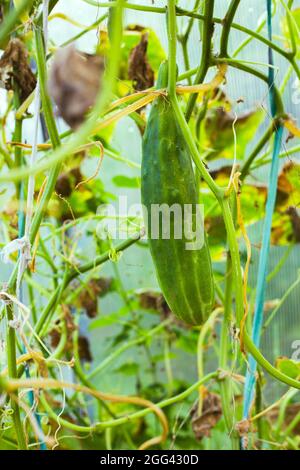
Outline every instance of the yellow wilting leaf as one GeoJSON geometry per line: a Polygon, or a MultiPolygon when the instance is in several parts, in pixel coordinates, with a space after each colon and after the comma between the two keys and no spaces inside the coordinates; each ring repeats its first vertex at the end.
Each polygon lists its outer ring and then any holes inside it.
{"type": "Polygon", "coordinates": [[[289,119],[284,122],[284,126],[288,129],[291,134],[296,137],[300,137],[300,130],[293,121],[292,119],[289,119]]]}

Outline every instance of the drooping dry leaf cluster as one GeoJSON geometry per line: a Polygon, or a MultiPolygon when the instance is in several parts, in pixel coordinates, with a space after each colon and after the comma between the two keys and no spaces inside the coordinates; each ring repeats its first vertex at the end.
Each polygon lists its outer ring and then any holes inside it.
{"type": "Polygon", "coordinates": [[[22,102],[32,93],[36,86],[36,78],[31,69],[28,62],[28,53],[23,43],[18,39],[14,37],[8,44],[0,60],[0,84],[7,90],[18,90],[20,97],[20,101],[22,102]]]}
{"type": "Polygon", "coordinates": [[[94,104],[101,87],[101,77],[104,71],[105,66],[103,57],[80,52],[76,49],[74,45],[60,49],[56,54],[51,68],[49,82],[49,91],[57,106],[59,114],[71,128],[76,129],[84,120],[89,110],[94,104]]]}
{"type": "Polygon", "coordinates": [[[154,72],[151,67],[149,63],[147,58],[148,38],[148,33],[143,34],[139,43],[132,51],[129,60],[128,75],[130,80],[132,80],[134,84],[134,88],[138,91],[142,91],[153,86],[154,84],[154,72]]]}

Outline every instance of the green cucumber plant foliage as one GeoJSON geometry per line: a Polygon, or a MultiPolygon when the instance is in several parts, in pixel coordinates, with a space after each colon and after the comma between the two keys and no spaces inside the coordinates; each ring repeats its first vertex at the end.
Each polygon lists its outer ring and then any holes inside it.
{"type": "MultiPolygon", "coordinates": [[[[230,0],[225,16],[217,17],[217,1],[190,0],[188,9],[179,1],[133,3],[125,0],[110,1],[82,0],[81,4],[102,13],[90,25],[77,25],[81,31],[63,44],[56,44],[48,36],[48,22],[53,21],[73,22],[72,13],[59,15],[60,0],[23,0],[12,5],[10,1],[1,1],[0,46],[5,53],[0,60],[1,81],[6,80],[6,101],[1,113],[0,160],[1,204],[1,267],[0,449],[147,449],[240,449],[242,437],[249,449],[299,449],[299,409],[300,363],[284,356],[269,361],[251,340],[255,290],[247,280],[251,250],[251,226],[264,218],[267,193],[266,184],[255,184],[255,170],[269,168],[276,128],[281,125],[293,143],[278,156],[283,160],[289,157],[278,178],[278,195],[273,216],[272,243],[286,247],[284,256],[266,279],[269,284],[279,273],[300,241],[297,207],[300,196],[299,165],[291,159],[299,152],[297,121],[285,107],[283,95],[291,80],[300,80],[299,55],[299,9],[293,0],[273,0],[273,17],[280,20],[282,36],[269,40],[264,18],[255,31],[236,22],[236,14],[249,0],[230,0]],[[116,241],[107,232],[105,237],[97,237],[97,224],[106,222],[107,214],[96,211],[99,206],[117,200],[110,187],[105,187],[111,162],[119,170],[111,182],[118,193],[129,190],[139,194],[141,161],[133,161],[116,148],[117,123],[129,118],[141,141],[148,123],[148,110],[157,99],[168,101],[174,119],[193,163],[200,200],[204,204],[209,247],[213,262],[216,303],[206,322],[200,326],[188,326],[174,317],[162,295],[156,288],[146,290],[148,272],[144,271],[140,280],[136,259],[150,259],[147,242],[143,238],[143,220],[117,214],[131,230],[128,240],[116,241]],[[105,57],[105,70],[96,100],[80,126],[60,134],[48,82],[53,57],[59,47],[66,48],[91,30],[95,33],[95,54],[105,57]],[[260,71],[267,67],[268,47],[287,67],[283,82],[273,87],[277,113],[272,117],[259,108],[237,117],[234,105],[223,89],[231,69],[262,82],[268,91],[268,74],[260,71]],[[250,353],[258,364],[255,400],[248,420],[242,420],[242,393],[250,353]],[[147,22],[152,14],[164,22],[169,43],[166,51],[147,22]],[[253,41],[262,49],[261,61],[257,63],[240,59],[240,55],[253,41]],[[168,62],[168,83],[164,89],[155,90],[152,82],[166,58],[168,62]],[[22,62],[5,62],[10,45],[22,42],[22,62]],[[199,34],[199,63],[191,69],[189,52],[194,34],[199,34]],[[125,25],[126,10],[143,12],[144,25],[125,25]],[[271,403],[267,400],[267,380],[278,384],[279,397],[271,403]],[[243,41],[232,50],[229,46],[233,30],[244,35],[243,41]],[[25,76],[36,82],[23,99],[25,76]],[[25,140],[28,124],[32,132],[32,146],[25,140]],[[44,143],[37,140],[39,123],[43,127],[44,143]],[[267,123],[259,139],[257,130],[263,122],[267,123]],[[129,271],[135,287],[126,283],[129,271]],[[29,71],[29,64],[35,64],[35,74],[29,71]],[[96,163],[97,172],[91,170],[91,162],[96,163]],[[178,69],[180,53],[184,64],[178,69]],[[211,163],[220,164],[212,172],[211,163]]],[[[299,289],[299,274],[282,298],[266,303],[265,310],[271,310],[263,326],[262,335],[290,294],[299,289]]]]}

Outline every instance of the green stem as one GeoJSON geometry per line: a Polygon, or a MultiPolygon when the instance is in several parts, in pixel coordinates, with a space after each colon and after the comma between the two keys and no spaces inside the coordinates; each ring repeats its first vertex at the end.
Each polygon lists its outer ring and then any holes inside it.
{"type": "Polygon", "coordinates": [[[268,275],[266,279],[268,283],[272,281],[271,280],[275,278],[281,270],[288,258],[291,252],[294,248],[295,246],[293,242],[292,244],[287,247],[284,254],[280,260],[276,265],[273,271],[271,271],[268,275]]]}
{"type": "Polygon", "coordinates": [[[171,362],[170,357],[170,339],[168,333],[166,333],[164,339],[164,361],[167,380],[167,389],[168,391],[167,396],[172,396],[172,394],[174,386],[174,380],[171,362]]]}
{"type": "Polygon", "coordinates": [[[286,375],[278,370],[268,362],[258,349],[256,347],[247,332],[245,332],[244,340],[249,353],[253,356],[257,363],[261,365],[270,375],[279,381],[296,389],[300,390],[300,381],[291,378],[286,375]]]}
{"type": "MultiPolygon", "coordinates": [[[[108,13],[106,13],[99,18],[93,23],[89,26],[84,29],[77,34],[66,41],[60,45],[61,48],[73,43],[86,34],[96,28],[108,17],[108,13]]],[[[52,55],[53,54],[48,54],[48,56],[52,55]]]]}
{"type": "Polygon", "coordinates": [[[280,301],[276,307],[272,312],[265,322],[263,328],[263,332],[265,331],[272,321],[276,315],[279,310],[282,306],[286,300],[293,291],[300,283],[300,273],[299,271],[298,277],[294,283],[289,287],[281,298],[280,301]]]}
{"type": "MultiPolygon", "coordinates": [[[[23,121],[18,119],[16,119],[15,123],[15,127],[13,137],[14,141],[18,142],[22,142],[22,132],[23,124],[22,126],[23,121]]],[[[22,150],[21,148],[16,146],[14,150],[14,166],[17,167],[21,167],[22,165],[22,150]]],[[[18,182],[16,186],[17,190],[17,197],[20,202],[21,192],[21,187],[22,183],[18,182]]],[[[18,94],[16,90],[14,94],[18,94]]],[[[16,106],[17,108],[17,104],[16,102],[16,106]]]]}
{"type": "MultiPolygon", "coordinates": [[[[273,42],[270,41],[265,37],[252,30],[241,25],[236,23],[232,23],[231,28],[235,29],[244,33],[265,44],[272,49],[282,56],[292,64],[293,64],[296,74],[300,80],[300,70],[293,56],[290,52],[283,49],[273,42]]],[[[177,7],[177,15],[197,18],[203,21],[204,19],[204,15],[197,14],[177,7]]],[[[219,18],[213,17],[212,22],[218,24],[222,24],[223,20],[219,18]]]]}
{"type": "MultiPolygon", "coordinates": [[[[245,64],[240,62],[236,62],[234,59],[232,62],[230,58],[216,58],[218,59],[214,59],[213,63],[215,64],[220,63],[226,63],[235,68],[243,71],[255,76],[266,83],[268,86],[268,76],[257,70],[245,64]]],[[[281,95],[277,87],[273,87],[274,90],[276,102],[277,111],[277,115],[279,116],[284,115],[284,107],[281,95]]]]}
{"type": "MultiPolygon", "coordinates": [[[[27,283],[28,293],[29,300],[30,304],[30,309],[32,317],[33,324],[35,324],[37,320],[37,313],[35,299],[35,295],[34,290],[31,283],[27,283]]],[[[32,273],[28,272],[28,277],[31,278],[31,274],[32,273]]]]}
{"type": "Polygon", "coordinates": [[[114,362],[116,358],[120,356],[122,353],[131,348],[140,344],[147,342],[155,335],[165,328],[172,320],[166,320],[145,334],[125,343],[117,349],[107,357],[88,375],[88,380],[94,377],[100,373],[112,363],[114,362]]]}
{"type": "Polygon", "coordinates": [[[274,120],[272,123],[260,139],[243,165],[241,169],[241,173],[240,177],[241,181],[243,181],[249,173],[251,166],[253,162],[260,152],[269,141],[275,130],[276,126],[274,120]]]}
{"type": "MultiPolygon", "coordinates": [[[[166,13],[166,9],[164,8],[160,8],[153,6],[139,5],[127,3],[125,3],[123,8],[134,10],[146,12],[162,13],[166,13]]],[[[118,3],[117,1],[107,2],[100,2],[93,0],[82,0],[86,3],[90,5],[94,6],[98,8],[108,8],[115,7],[119,4],[118,3]]]]}
{"type": "MultiPolygon", "coordinates": [[[[190,69],[190,64],[188,50],[188,42],[190,35],[194,22],[194,18],[190,18],[186,29],[183,35],[178,35],[178,40],[180,41],[182,48],[184,63],[185,69],[186,71],[190,69]]],[[[199,7],[201,0],[195,0],[193,11],[197,11],[199,7]]],[[[192,78],[188,77],[188,84],[190,85],[192,84],[191,79],[192,78]]]]}
{"type": "MultiPolygon", "coordinates": [[[[186,71],[190,69],[190,65],[188,49],[187,44],[184,40],[179,39],[180,43],[181,43],[183,56],[184,63],[184,67],[185,71],[186,71]]],[[[191,77],[188,77],[188,85],[191,85],[192,83],[191,77]]]]}
{"type": "MultiPolygon", "coordinates": [[[[250,42],[254,40],[254,36],[250,36],[244,40],[243,41],[237,48],[233,53],[232,56],[233,58],[237,57],[240,52],[248,45],[250,44],[250,42]]],[[[260,33],[263,29],[266,24],[266,19],[264,19],[255,31],[256,33],[260,33]]]]}
{"type": "MultiPolygon", "coordinates": [[[[96,423],[91,426],[78,426],[57,416],[52,409],[47,403],[43,394],[41,394],[40,399],[41,403],[51,417],[55,419],[55,421],[65,427],[73,430],[77,432],[86,433],[100,432],[104,429],[108,428],[117,427],[137,419],[144,417],[153,412],[151,408],[147,408],[125,416],[101,423],[96,423]]],[[[218,378],[218,372],[215,372],[208,374],[183,392],[175,396],[165,399],[155,405],[162,409],[171,405],[185,400],[191,394],[199,389],[199,387],[212,380],[218,378]]]]}
{"type": "MultiPolygon", "coordinates": [[[[232,22],[230,26],[232,28],[242,32],[259,41],[267,45],[279,54],[283,56],[287,60],[295,66],[295,71],[300,80],[300,70],[291,53],[281,48],[276,44],[270,41],[265,37],[250,29],[242,25],[232,22]]],[[[144,11],[148,11],[153,12],[159,14],[165,14],[166,12],[165,8],[162,8],[126,3],[123,8],[144,11]]],[[[186,10],[180,7],[176,7],[176,16],[186,16],[190,18],[198,19],[206,23],[205,15],[196,13],[193,11],[186,10]]],[[[83,0],[89,3],[99,7],[115,7],[117,4],[117,2],[107,3],[109,2],[99,3],[92,0],[83,0]]],[[[212,19],[212,23],[220,24],[222,25],[225,20],[221,18],[213,17],[212,19]]],[[[224,40],[225,42],[226,37],[225,35],[224,40]]],[[[191,75],[189,75],[185,78],[187,78],[191,75]]]]}
{"type": "MultiPolygon", "coordinates": [[[[300,145],[298,145],[285,150],[284,152],[280,153],[279,157],[280,159],[289,157],[300,151],[300,145]]],[[[269,152],[267,152],[261,156],[254,168],[256,168],[269,164],[271,161],[271,159],[266,157],[269,155],[269,152]]]]}
{"type": "Polygon", "coordinates": [[[231,2],[228,10],[222,22],[223,26],[220,43],[220,57],[223,58],[228,57],[228,44],[230,31],[233,21],[235,15],[238,7],[240,3],[240,0],[231,0],[231,2]]]}
{"type": "MultiPolygon", "coordinates": [[[[82,368],[80,359],[79,350],[79,319],[77,316],[77,319],[75,323],[76,327],[77,327],[73,335],[73,346],[74,358],[75,362],[74,364],[75,372],[77,376],[81,381],[84,385],[92,389],[96,389],[95,388],[94,386],[86,376],[82,368]]],[[[115,417],[110,408],[104,401],[97,398],[97,403],[102,405],[106,410],[110,416],[114,418],[115,417]]],[[[99,413],[100,415],[100,411],[99,409],[99,413]]]]}
{"type": "MultiPolygon", "coordinates": [[[[7,348],[8,374],[10,378],[17,378],[16,346],[16,331],[13,327],[8,324],[7,327],[7,340],[6,338],[7,348]]],[[[12,417],[18,443],[19,450],[26,450],[27,448],[26,440],[20,415],[20,409],[18,401],[18,391],[16,391],[11,401],[11,407],[13,411],[12,417]]],[[[9,322],[14,320],[13,307],[9,304],[6,309],[7,321],[9,322]]]]}
{"type": "MultiPolygon", "coordinates": [[[[228,350],[229,344],[228,339],[230,336],[230,332],[232,317],[232,266],[230,256],[228,253],[227,263],[224,308],[224,318],[222,323],[220,343],[219,366],[220,370],[228,371],[228,350]]],[[[231,442],[232,450],[239,450],[240,446],[238,437],[234,428],[235,419],[232,407],[233,403],[233,399],[231,387],[231,377],[224,377],[224,379],[220,381],[220,391],[223,414],[228,435],[230,436],[231,442]]]]}
{"type": "Polygon", "coordinates": [[[176,85],[177,73],[176,52],[177,46],[176,41],[177,35],[176,12],[176,0],[168,0],[168,16],[167,14],[168,22],[168,45],[169,49],[168,54],[168,63],[169,67],[168,80],[168,94],[172,97],[176,96],[176,85]]]}
{"type": "MultiPolygon", "coordinates": [[[[97,267],[110,259],[111,253],[111,249],[105,253],[96,257],[94,260],[83,264],[71,270],[68,276],[67,281],[68,284],[75,278],[81,274],[83,274],[97,267]]],[[[117,253],[123,251],[140,240],[142,233],[137,233],[137,234],[122,242],[114,248],[114,252],[117,253]]]]}
{"type": "MultiPolygon", "coordinates": [[[[194,80],[194,84],[198,84],[203,82],[207,73],[209,67],[211,54],[212,40],[213,35],[214,31],[213,17],[214,7],[214,0],[206,0],[204,7],[204,22],[203,27],[202,50],[201,62],[197,71],[196,76],[194,80]]],[[[189,98],[187,105],[186,112],[186,118],[188,122],[193,111],[197,98],[197,94],[192,94],[189,98]]]]}
{"type": "Polygon", "coordinates": [[[14,161],[8,152],[6,152],[4,148],[0,147],[0,153],[3,157],[5,163],[9,169],[12,169],[14,166],[14,161]]]}
{"type": "MultiPolygon", "coordinates": [[[[55,310],[60,301],[62,296],[70,282],[78,276],[96,268],[110,259],[111,252],[110,250],[105,253],[97,257],[92,261],[84,264],[78,267],[66,272],[63,280],[60,286],[58,286],[52,295],[48,303],[43,310],[40,316],[36,325],[35,330],[36,334],[41,334],[45,324],[49,319],[51,315],[55,310]]],[[[113,249],[117,253],[123,251],[138,241],[140,237],[140,234],[137,236],[129,239],[121,243],[113,249]]]]}
{"type": "MultiPolygon", "coordinates": [[[[183,36],[185,44],[188,40],[193,26],[194,20],[194,18],[190,18],[190,19],[187,26],[186,30],[183,36]]],[[[194,3],[193,11],[196,12],[200,6],[201,0],[195,0],[195,5],[194,3]]]]}
{"type": "Polygon", "coordinates": [[[297,62],[295,58],[294,57],[291,61],[291,65],[293,66],[294,70],[296,73],[298,80],[300,80],[300,69],[297,62]]]}
{"type": "Polygon", "coordinates": [[[56,308],[59,303],[62,296],[66,287],[67,287],[67,279],[68,273],[66,273],[62,282],[61,285],[56,288],[56,289],[53,293],[49,301],[43,310],[36,324],[35,329],[35,334],[40,335],[45,327],[46,324],[49,319],[51,312],[55,311],[56,308]]]}
{"type": "MultiPolygon", "coordinates": [[[[42,28],[43,24],[43,12],[41,11],[35,19],[34,24],[38,27],[42,28]]],[[[59,1],[60,0],[50,0],[49,3],[48,10],[49,14],[50,14],[56,5],[59,1]]]]}
{"type": "MultiPolygon", "coordinates": [[[[37,61],[39,82],[41,98],[45,120],[53,148],[56,148],[60,146],[60,140],[58,131],[56,125],[51,102],[47,89],[47,73],[45,57],[45,52],[43,42],[43,35],[41,29],[36,27],[35,33],[36,57],[37,61]]],[[[30,236],[30,242],[33,243],[38,231],[54,189],[62,165],[58,163],[51,169],[43,195],[32,222],[30,236]]]]}
{"type": "MultiPolygon", "coordinates": [[[[208,334],[214,327],[217,319],[221,312],[223,312],[223,308],[216,308],[209,317],[207,321],[202,325],[198,338],[197,345],[197,359],[198,379],[200,380],[204,375],[204,355],[206,351],[205,344],[205,340],[208,334]]],[[[201,416],[203,411],[203,395],[199,387],[198,413],[198,416],[201,416]]]]}
{"type": "Polygon", "coordinates": [[[236,320],[238,325],[241,323],[243,316],[244,309],[243,302],[243,283],[242,276],[238,243],[236,237],[236,233],[229,202],[229,198],[224,198],[221,204],[227,235],[230,252],[231,259],[232,271],[233,283],[235,287],[236,320]]]}
{"type": "MultiPolygon", "coordinates": [[[[262,375],[259,369],[259,367],[257,372],[258,376],[255,389],[256,389],[255,394],[255,413],[258,414],[262,411],[262,375]]],[[[258,446],[259,450],[261,446],[261,442],[264,436],[264,426],[263,417],[261,416],[256,420],[257,432],[257,436],[259,441],[258,446]]]]}
{"type": "Polygon", "coordinates": [[[292,54],[294,58],[297,54],[297,39],[298,35],[296,30],[295,32],[294,19],[290,10],[290,9],[292,5],[286,6],[284,1],[281,1],[286,10],[286,16],[289,32],[291,44],[292,54]]]}
{"type": "Polygon", "coordinates": [[[171,100],[175,116],[179,124],[184,137],[192,156],[194,162],[202,177],[218,200],[221,201],[224,191],[224,190],[217,185],[206,169],[205,165],[200,158],[197,146],[194,141],[191,131],[183,113],[180,106],[178,102],[177,96],[172,96],[171,100]]]}
{"type": "Polygon", "coordinates": [[[300,412],[296,414],[296,415],[287,427],[285,431],[285,434],[288,435],[292,433],[295,428],[300,422],[300,412]]]}

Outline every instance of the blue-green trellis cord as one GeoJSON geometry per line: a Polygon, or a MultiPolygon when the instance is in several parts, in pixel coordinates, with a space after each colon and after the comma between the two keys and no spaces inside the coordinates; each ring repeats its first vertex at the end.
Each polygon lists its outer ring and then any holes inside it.
{"type": "MultiPolygon", "coordinates": [[[[266,213],[263,231],[262,247],[260,254],[257,281],[255,311],[253,320],[252,339],[256,346],[259,347],[263,316],[267,272],[270,243],[272,220],[276,200],[279,163],[279,156],[283,133],[283,127],[279,124],[275,133],[275,137],[269,182],[268,197],[266,207],[266,213]]],[[[254,398],[257,364],[254,358],[250,354],[249,359],[249,365],[246,377],[244,392],[244,398],[243,415],[244,419],[248,419],[250,415],[251,407],[254,398]]],[[[270,47],[268,52],[269,60],[269,88],[270,104],[273,119],[276,115],[276,103],[274,89],[274,62],[273,51],[270,47]]],[[[267,0],[267,14],[268,32],[269,40],[272,41],[272,0],[267,0]]]]}

